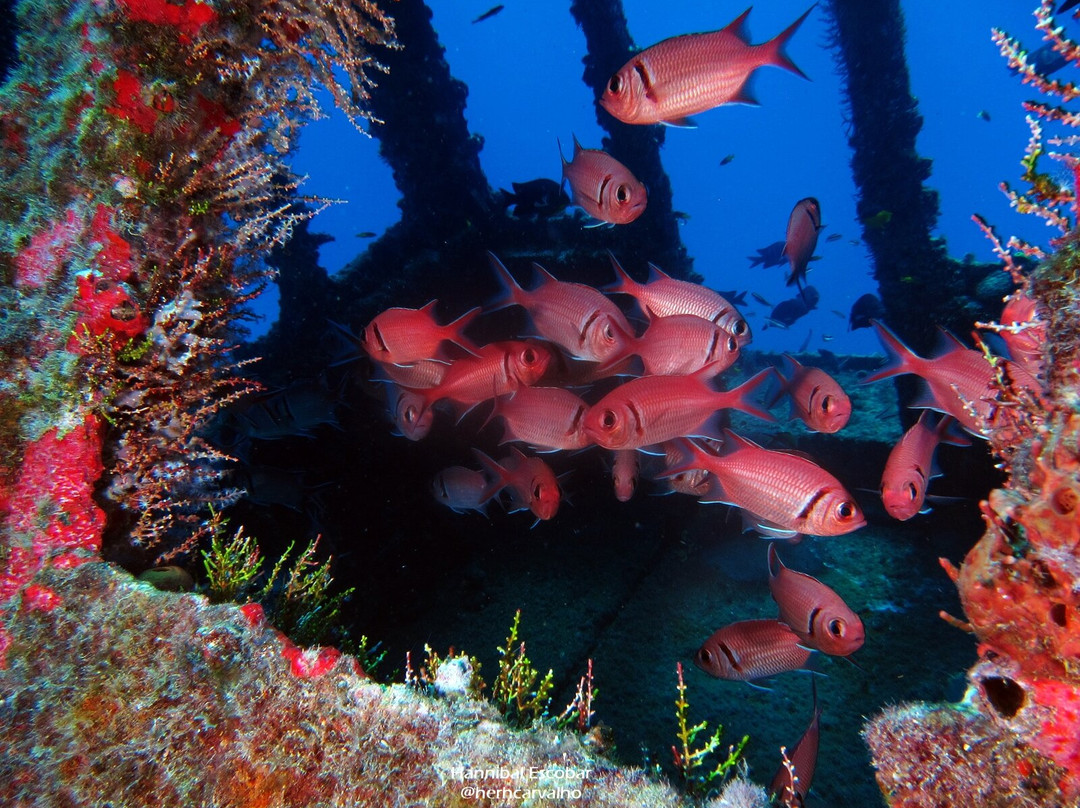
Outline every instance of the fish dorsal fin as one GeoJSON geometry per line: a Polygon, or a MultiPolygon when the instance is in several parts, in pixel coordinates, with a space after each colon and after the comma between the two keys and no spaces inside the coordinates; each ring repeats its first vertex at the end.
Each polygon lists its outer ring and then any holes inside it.
{"type": "Polygon", "coordinates": [[[804,367],[801,363],[800,363],[789,353],[785,353],[782,355],[787,364],[789,372],[794,376],[798,371],[804,367]]]}
{"type": "Polygon", "coordinates": [[[650,283],[660,280],[670,280],[672,277],[652,262],[648,262],[650,273],[648,281],[650,283]]]}
{"type": "Polygon", "coordinates": [[[432,314],[434,314],[434,309],[437,304],[438,300],[436,298],[431,300],[417,311],[432,314]]]}
{"type": "Polygon", "coordinates": [[[537,262],[533,262],[531,265],[534,273],[534,278],[539,281],[539,285],[543,285],[552,282],[558,283],[557,279],[547,270],[537,262]]]}
{"type": "Polygon", "coordinates": [[[744,44],[750,45],[750,35],[747,23],[748,17],[753,7],[747,9],[724,28],[723,31],[734,35],[744,44]]]}
{"type": "Polygon", "coordinates": [[[751,440],[736,433],[729,429],[725,429],[723,433],[723,444],[715,454],[719,457],[723,457],[731,454],[739,450],[752,449],[761,449],[760,445],[751,440]]]}
{"type": "Polygon", "coordinates": [[[573,139],[574,147],[574,159],[576,159],[580,153],[584,150],[577,138],[576,139],[576,133],[572,135],[573,139]]]}
{"type": "Polygon", "coordinates": [[[496,311],[514,305],[520,305],[527,298],[527,294],[499,258],[493,252],[487,251],[489,262],[502,288],[502,294],[483,308],[488,311],[496,311]]]}
{"type": "Polygon", "coordinates": [[[939,337],[938,342],[938,349],[935,354],[935,357],[943,356],[958,351],[965,351],[970,350],[961,340],[945,328],[938,326],[939,337]]]}
{"type": "Polygon", "coordinates": [[[616,274],[616,281],[600,289],[605,292],[627,294],[636,298],[640,291],[641,284],[631,277],[617,260],[612,252],[608,249],[608,256],[613,269],[616,274]]]}

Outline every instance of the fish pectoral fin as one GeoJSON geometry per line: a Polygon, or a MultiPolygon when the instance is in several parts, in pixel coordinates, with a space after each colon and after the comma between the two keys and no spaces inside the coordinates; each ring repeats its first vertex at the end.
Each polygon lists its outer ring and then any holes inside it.
{"type": "Polygon", "coordinates": [[[750,687],[756,690],[765,692],[769,693],[773,692],[771,688],[756,684],[751,681],[746,681],[745,684],[750,687]]]}
{"type": "Polygon", "coordinates": [[[663,125],[678,128],[697,129],[698,125],[694,119],[688,115],[683,117],[667,119],[660,121],[663,125]]]}

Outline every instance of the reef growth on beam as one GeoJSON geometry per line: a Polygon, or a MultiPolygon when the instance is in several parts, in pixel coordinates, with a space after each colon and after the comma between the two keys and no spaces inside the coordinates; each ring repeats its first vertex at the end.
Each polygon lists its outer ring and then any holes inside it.
{"type": "MultiPolygon", "coordinates": [[[[959,589],[967,622],[944,616],[977,638],[979,661],[968,673],[970,685],[966,699],[958,705],[911,705],[887,710],[865,727],[883,793],[893,806],[1066,806],[1080,802],[1080,466],[1080,268],[1077,251],[1077,198],[1072,185],[1053,180],[1047,160],[1061,161],[1074,176],[1080,163],[1075,156],[1077,117],[1063,106],[1077,97],[1075,84],[1048,79],[1035,68],[1020,43],[999,31],[993,36],[1011,65],[1048,100],[1025,103],[1032,134],[1024,159],[1024,190],[1002,186],[1018,210],[1040,216],[1060,228],[1048,251],[1012,238],[1003,245],[988,225],[980,220],[1016,288],[1000,321],[980,325],[1012,339],[1039,373],[1041,387],[1034,390],[1011,377],[1004,365],[997,368],[1000,397],[990,437],[991,448],[1009,477],[981,506],[987,530],[958,567],[943,559],[942,564],[959,589]],[[1034,271],[1025,271],[1025,259],[1039,261],[1034,271]]],[[[1038,30],[1075,67],[1080,64],[1080,48],[1065,37],[1053,18],[1054,3],[1045,0],[1036,13],[1038,30]]]]}

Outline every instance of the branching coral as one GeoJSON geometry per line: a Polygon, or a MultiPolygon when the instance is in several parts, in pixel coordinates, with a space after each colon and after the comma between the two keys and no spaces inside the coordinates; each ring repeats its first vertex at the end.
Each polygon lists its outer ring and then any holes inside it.
{"type": "MultiPolygon", "coordinates": [[[[286,241],[294,225],[319,209],[296,197],[297,182],[282,161],[302,123],[321,113],[313,89],[321,83],[358,127],[366,118],[370,87],[380,68],[367,49],[373,43],[393,46],[393,22],[374,2],[337,4],[313,0],[246,0],[228,3],[117,0],[105,3],[21,3],[22,64],[4,88],[0,128],[6,145],[0,163],[3,210],[0,226],[0,264],[15,311],[0,323],[1,395],[5,422],[19,425],[5,433],[1,482],[9,491],[23,485],[17,469],[36,441],[93,422],[104,456],[103,503],[112,535],[165,559],[190,550],[207,530],[205,506],[227,504],[235,494],[222,484],[227,457],[201,440],[199,429],[213,413],[257,388],[228,356],[248,302],[269,276],[261,260],[268,248],[286,241]]],[[[6,527],[18,534],[29,513],[11,510],[6,527]]],[[[32,511],[42,506],[7,494],[0,500],[32,511]]]]}

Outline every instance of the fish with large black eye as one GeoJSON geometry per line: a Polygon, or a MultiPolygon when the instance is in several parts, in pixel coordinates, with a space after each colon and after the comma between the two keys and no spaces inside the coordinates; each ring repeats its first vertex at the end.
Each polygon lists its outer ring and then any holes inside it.
{"type": "Polygon", "coordinates": [[[695,655],[695,664],[706,673],[717,678],[739,681],[750,681],[804,668],[813,650],[801,644],[797,634],[780,620],[739,620],[720,629],[706,640],[695,655]]]}
{"type": "Polygon", "coordinates": [[[780,610],[780,619],[798,635],[803,645],[830,655],[847,656],[859,649],[863,644],[865,637],[864,627],[860,619],[834,590],[811,576],[787,568],[778,557],[774,543],[769,543],[768,558],[770,591],[780,610]]]}
{"type": "Polygon", "coordinates": [[[710,32],[687,34],[666,39],[636,54],[611,77],[600,100],[601,106],[616,119],[629,124],[647,124],[662,123],[674,126],[691,127],[695,125],[690,116],[726,104],[736,103],[757,104],[750,86],[751,75],[760,67],[772,65],[807,78],[785,53],[785,45],[809,14],[813,7],[771,40],[755,45],[750,43],[746,25],[749,9],[722,29],[710,32]]]}

